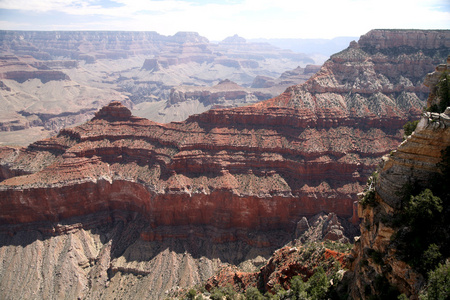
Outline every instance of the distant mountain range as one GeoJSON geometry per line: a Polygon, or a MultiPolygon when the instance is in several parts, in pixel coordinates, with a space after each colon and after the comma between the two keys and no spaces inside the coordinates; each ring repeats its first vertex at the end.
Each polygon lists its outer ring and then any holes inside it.
{"type": "Polygon", "coordinates": [[[277,47],[284,49],[288,49],[294,51],[294,52],[305,53],[309,55],[316,55],[320,54],[323,58],[323,62],[331,55],[340,51],[348,47],[349,43],[352,41],[357,41],[360,37],[336,37],[331,39],[318,39],[284,38],[277,38],[267,39],[263,38],[255,39],[248,39],[249,42],[260,42],[269,43],[277,47]]]}

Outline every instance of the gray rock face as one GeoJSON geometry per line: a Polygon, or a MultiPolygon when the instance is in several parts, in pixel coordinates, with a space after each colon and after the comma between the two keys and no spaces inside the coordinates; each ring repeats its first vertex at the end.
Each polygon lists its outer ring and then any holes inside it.
{"type": "Polygon", "coordinates": [[[307,219],[305,218],[307,217],[302,217],[302,218],[297,224],[296,230],[295,233],[295,237],[298,238],[305,232],[310,229],[310,227],[307,219]]]}
{"type": "Polygon", "coordinates": [[[308,221],[304,216],[297,224],[295,235],[296,239],[304,243],[321,241],[326,240],[337,241],[343,243],[349,243],[349,237],[353,237],[357,232],[356,225],[352,225],[347,221],[338,217],[335,213],[326,214],[322,213],[311,217],[308,221]],[[345,223],[346,229],[341,225],[345,223]]]}
{"type": "MultiPolygon", "coordinates": [[[[12,228],[0,227],[0,299],[164,299],[176,296],[179,291],[200,284],[213,275],[224,265],[258,261],[265,257],[269,257],[274,249],[267,249],[251,246],[241,241],[232,241],[219,243],[212,241],[211,236],[215,234],[213,228],[188,227],[168,227],[162,230],[168,235],[149,242],[143,231],[151,232],[147,222],[136,214],[123,212],[96,214],[74,219],[64,223],[54,224],[48,223],[34,224],[17,232],[12,228]],[[179,235],[188,235],[181,239],[179,235]]],[[[274,240],[274,236],[258,237],[274,240]]],[[[283,232],[273,233],[279,237],[283,232]]]]}

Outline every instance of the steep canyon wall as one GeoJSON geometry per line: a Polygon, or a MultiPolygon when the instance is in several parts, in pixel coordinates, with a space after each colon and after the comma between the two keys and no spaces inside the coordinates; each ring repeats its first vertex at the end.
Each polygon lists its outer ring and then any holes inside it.
{"type": "MultiPolygon", "coordinates": [[[[70,236],[84,245],[97,245],[95,255],[78,255],[94,258],[91,264],[80,258],[79,266],[90,266],[75,274],[82,278],[92,271],[88,280],[80,279],[80,287],[76,294],[88,298],[109,297],[114,293],[130,295],[120,291],[120,280],[131,286],[141,278],[135,289],[136,294],[149,296],[149,289],[158,290],[156,298],[162,298],[166,290],[179,286],[189,286],[200,282],[202,269],[209,274],[218,269],[218,260],[235,263],[281,245],[292,238],[298,221],[321,212],[334,212],[340,217],[354,220],[354,205],[369,176],[380,162],[381,157],[397,147],[403,136],[402,124],[420,115],[425,102],[427,89],[418,78],[420,72],[430,72],[449,48],[449,31],[403,31],[373,30],[342,52],[332,56],[318,72],[304,84],[291,87],[278,97],[247,107],[213,110],[189,117],[186,121],[162,124],[133,116],[129,110],[119,102],[112,102],[100,110],[92,120],[79,126],[61,130],[57,136],[36,142],[25,148],[1,148],[0,216],[3,251],[14,251],[24,235],[26,249],[34,250],[43,238],[29,236],[33,229],[48,226],[54,236],[45,235],[45,244],[70,236]],[[100,244],[97,236],[84,232],[90,228],[84,218],[95,214],[107,228],[102,231],[100,244]],[[120,251],[111,251],[111,244],[120,241],[124,224],[134,224],[132,239],[123,242],[120,251]],[[151,270],[161,253],[161,262],[170,272],[163,273],[170,278],[167,284],[151,270]],[[59,226],[68,222],[70,226],[81,224],[72,235],[59,226]],[[426,35],[428,42],[412,44],[409,38],[426,35]],[[407,36],[407,45],[398,45],[398,34],[407,36]],[[378,48],[367,42],[371,37],[383,40],[377,42],[378,48]],[[190,274],[187,281],[180,280],[180,274],[190,274]],[[215,242],[210,248],[200,249],[210,241],[215,242]],[[93,286],[92,277],[101,283],[93,286]]],[[[71,246],[67,243],[60,256],[62,261],[71,246]]],[[[10,281],[3,280],[2,289],[9,289],[10,281]]],[[[59,287],[61,295],[69,293],[65,287],[59,287]]],[[[11,274],[11,268],[2,274],[11,274]]]]}

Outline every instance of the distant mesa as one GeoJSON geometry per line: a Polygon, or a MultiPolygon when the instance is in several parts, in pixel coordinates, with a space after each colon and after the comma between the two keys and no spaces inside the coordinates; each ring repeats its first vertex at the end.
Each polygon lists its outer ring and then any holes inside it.
{"type": "Polygon", "coordinates": [[[10,137],[1,143],[11,144],[18,143],[23,145],[58,132],[62,128],[81,123],[93,117],[94,113],[112,99],[126,100],[138,115],[160,122],[183,121],[190,115],[203,112],[214,106],[233,107],[268,99],[281,93],[286,87],[278,87],[245,97],[238,93],[238,99],[227,98],[223,101],[199,103],[195,100],[177,107],[171,107],[171,89],[184,86],[215,86],[220,78],[228,78],[242,86],[249,86],[257,75],[279,76],[285,70],[312,59],[305,55],[281,49],[268,44],[244,43],[242,47],[225,43],[211,43],[196,32],[179,32],[171,36],[162,35],[155,32],[73,31],[16,31],[0,30],[1,51],[0,56],[0,106],[9,108],[0,113],[1,131],[16,131],[17,138],[10,137]],[[108,67],[111,60],[115,60],[113,69],[108,67]],[[32,130],[36,135],[31,135],[23,130],[32,130]]]}
{"type": "Polygon", "coordinates": [[[173,40],[180,43],[205,43],[205,44],[209,43],[209,40],[207,38],[200,36],[200,34],[196,32],[178,32],[173,36],[173,40]]]}
{"type": "Polygon", "coordinates": [[[61,61],[55,61],[50,63],[36,61],[33,57],[27,56],[20,58],[14,55],[5,55],[0,57],[0,79],[10,79],[22,83],[30,79],[39,79],[43,84],[53,80],[57,81],[64,80],[70,80],[69,76],[61,71],[57,70],[51,70],[50,67],[64,66],[71,68],[75,66],[74,61],[63,62],[61,61]]]}
{"type": "Polygon", "coordinates": [[[131,111],[126,107],[119,101],[113,101],[108,105],[103,107],[95,114],[95,118],[93,119],[101,119],[113,121],[126,120],[130,119],[132,115],[131,111]]]}
{"type": "Polygon", "coordinates": [[[230,44],[243,44],[247,43],[246,39],[241,37],[236,34],[230,37],[225,38],[221,43],[230,44]]]}

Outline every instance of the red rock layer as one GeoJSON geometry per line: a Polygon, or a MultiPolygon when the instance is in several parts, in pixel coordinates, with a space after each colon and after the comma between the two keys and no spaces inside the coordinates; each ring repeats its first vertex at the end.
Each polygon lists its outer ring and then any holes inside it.
{"type": "MultiPolygon", "coordinates": [[[[372,53],[358,43],[353,43],[348,49],[333,56],[320,71],[304,84],[290,88],[278,97],[249,107],[214,110],[192,117],[181,123],[160,124],[132,116],[121,104],[114,102],[100,111],[92,121],[74,128],[62,130],[58,136],[31,145],[14,159],[0,164],[7,170],[29,170],[30,175],[11,178],[0,183],[1,223],[14,223],[61,219],[102,210],[122,209],[139,211],[147,217],[153,226],[168,225],[212,225],[218,228],[244,228],[254,230],[294,230],[295,224],[303,216],[311,216],[321,212],[334,212],[341,217],[351,218],[357,194],[361,192],[368,176],[375,169],[380,157],[396,147],[401,140],[401,127],[406,120],[417,115],[424,103],[421,98],[425,89],[416,79],[418,72],[427,72],[430,56],[422,55],[420,45],[404,55],[390,55],[383,52],[372,53]],[[401,75],[394,73],[398,69],[405,71],[401,75]],[[42,156],[44,163],[38,164],[42,156]]],[[[449,30],[430,33],[436,39],[448,37],[449,30]]],[[[439,56],[439,49],[433,51],[427,48],[428,53],[439,56]]]]}
{"type": "Polygon", "coordinates": [[[205,285],[206,290],[211,290],[217,287],[225,287],[230,285],[235,291],[244,292],[250,287],[257,287],[260,291],[275,293],[274,288],[278,285],[285,289],[289,289],[291,279],[295,276],[301,276],[305,281],[313,275],[316,268],[320,265],[327,272],[334,267],[345,268],[347,259],[345,258],[347,254],[328,249],[319,244],[295,247],[286,246],[274,252],[269,261],[256,272],[244,272],[235,267],[226,267],[222,269],[214,276],[208,279],[205,285]]]}
{"type": "Polygon", "coordinates": [[[263,125],[255,121],[252,127],[237,122],[233,125],[216,123],[209,117],[222,113],[222,119],[233,118],[233,110],[213,111],[183,123],[160,124],[132,116],[120,103],[114,102],[100,110],[92,121],[78,127],[62,130],[57,137],[35,143],[3,164],[3,168],[29,169],[33,174],[11,178],[0,183],[1,205],[1,223],[17,223],[47,220],[54,221],[104,210],[122,209],[143,212],[155,227],[162,225],[210,225],[220,228],[243,228],[255,230],[293,229],[300,217],[313,215],[320,211],[333,212],[344,217],[351,217],[356,196],[370,171],[377,162],[376,157],[385,153],[376,148],[385,149],[397,144],[397,138],[389,137],[379,128],[361,129],[319,119],[308,120],[310,128],[293,127],[288,124],[263,125]],[[32,163],[39,165],[39,160],[48,167],[30,167],[32,163]]]}

